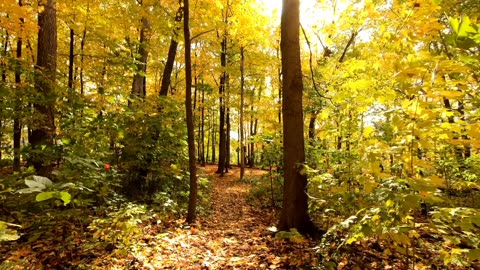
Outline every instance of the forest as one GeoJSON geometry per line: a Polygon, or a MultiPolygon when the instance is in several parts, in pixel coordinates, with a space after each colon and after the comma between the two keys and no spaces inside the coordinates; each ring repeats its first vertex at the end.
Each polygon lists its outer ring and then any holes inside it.
{"type": "Polygon", "coordinates": [[[474,0],[24,0],[1,0],[0,13],[0,269],[480,269],[480,1],[474,0]]]}

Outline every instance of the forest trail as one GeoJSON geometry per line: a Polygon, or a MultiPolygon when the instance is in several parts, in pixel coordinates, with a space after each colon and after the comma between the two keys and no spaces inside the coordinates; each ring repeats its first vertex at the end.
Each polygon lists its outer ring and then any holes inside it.
{"type": "MultiPolygon", "coordinates": [[[[251,185],[239,181],[239,168],[234,168],[222,177],[214,173],[217,166],[209,166],[201,168],[199,174],[204,177],[213,176],[211,193],[212,211],[208,216],[199,218],[196,226],[175,228],[158,236],[143,249],[143,258],[137,257],[139,269],[306,269],[311,269],[315,264],[315,255],[312,249],[312,243],[306,240],[295,243],[284,240],[279,240],[263,234],[269,227],[276,224],[277,220],[275,214],[255,207],[247,202],[251,185]]],[[[248,178],[261,176],[266,171],[247,169],[245,175],[248,178]]]]}

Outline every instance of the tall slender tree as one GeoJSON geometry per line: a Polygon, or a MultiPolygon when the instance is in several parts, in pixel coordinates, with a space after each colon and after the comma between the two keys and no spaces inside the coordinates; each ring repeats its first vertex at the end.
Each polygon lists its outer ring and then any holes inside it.
{"type": "Polygon", "coordinates": [[[216,172],[223,175],[226,169],[226,133],[227,129],[225,116],[226,112],[225,95],[225,91],[227,83],[228,75],[226,71],[227,61],[227,38],[226,33],[222,39],[221,46],[221,66],[223,70],[221,76],[220,80],[219,93],[219,143],[218,168],[216,172]]]}
{"type": "MultiPolygon", "coordinates": [[[[2,116],[3,108],[3,104],[4,100],[3,96],[0,96],[0,160],[2,159],[3,141],[3,132],[4,124],[2,116]]],[[[7,65],[3,61],[0,63],[1,71],[1,82],[6,85],[7,79],[7,65]]],[[[4,42],[1,56],[6,58],[8,50],[8,44],[9,36],[7,31],[7,33],[4,42]]]]}
{"type": "Polygon", "coordinates": [[[194,118],[192,104],[192,75],[191,52],[191,47],[189,17],[189,0],[184,0],[184,31],[185,53],[185,64],[186,86],[186,93],[185,102],[187,126],[188,146],[190,181],[190,189],[187,219],[186,218],[187,223],[194,223],[196,216],[197,186],[196,166],[195,151],[194,118]]]}
{"type": "Polygon", "coordinates": [[[244,94],[245,90],[244,89],[245,81],[244,66],[245,62],[244,51],[244,47],[240,47],[240,55],[241,59],[240,66],[241,79],[240,84],[240,96],[241,94],[240,101],[240,163],[240,179],[242,180],[244,176],[245,170],[245,150],[246,150],[244,138],[245,138],[244,129],[244,94]]]}
{"type": "Polygon", "coordinates": [[[307,234],[315,234],[315,227],[308,214],[308,197],[306,193],[307,181],[307,176],[301,172],[302,167],[305,161],[305,149],[302,100],[303,88],[300,54],[299,35],[300,20],[299,0],[283,0],[283,5],[281,19],[281,50],[282,58],[283,90],[282,105],[283,115],[284,180],[283,205],[278,226],[280,230],[288,230],[295,227],[299,232],[307,234]]]}
{"type": "MultiPolygon", "coordinates": [[[[13,162],[13,171],[19,171],[20,169],[21,158],[20,154],[21,140],[21,133],[22,127],[21,120],[19,115],[22,110],[21,94],[19,92],[21,81],[21,68],[22,50],[23,42],[22,37],[19,36],[17,39],[16,50],[16,56],[15,79],[16,88],[15,95],[15,110],[13,120],[13,151],[14,155],[13,162]]],[[[23,6],[22,0],[18,0],[20,1],[18,3],[20,7],[23,6]]],[[[21,18],[19,23],[23,24],[25,19],[21,18]]]]}
{"type": "Polygon", "coordinates": [[[54,87],[56,76],[55,77],[57,62],[57,33],[55,0],[47,0],[45,1],[38,1],[38,6],[42,8],[38,16],[38,23],[37,60],[36,65],[35,88],[39,95],[33,103],[33,107],[38,118],[35,124],[31,128],[31,134],[29,137],[29,141],[32,147],[32,152],[30,157],[30,161],[39,175],[48,175],[51,170],[50,163],[52,159],[51,152],[54,143],[55,127],[54,106],[56,99],[54,87]]]}

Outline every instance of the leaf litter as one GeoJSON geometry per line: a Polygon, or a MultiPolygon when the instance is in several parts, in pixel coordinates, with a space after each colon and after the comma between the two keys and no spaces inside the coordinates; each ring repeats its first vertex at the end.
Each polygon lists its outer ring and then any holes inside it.
{"type": "MultiPolygon", "coordinates": [[[[184,219],[173,219],[162,222],[143,222],[138,224],[142,232],[142,237],[138,239],[128,248],[120,248],[112,244],[101,245],[97,242],[92,245],[92,236],[86,228],[87,224],[80,224],[74,218],[58,219],[52,222],[52,229],[48,234],[38,235],[33,239],[0,244],[0,269],[193,269],[312,269],[318,267],[318,259],[314,249],[316,243],[308,239],[301,241],[292,241],[281,239],[276,239],[272,233],[268,233],[278,220],[278,213],[272,210],[263,209],[249,202],[250,184],[239,181],[239,168],[233,168],[222,177],[214,173],[216,166],[209,165],[203,169],[205,176],[212,176],[210,196],[210,214],[198,217],[195,224],[188,225],[184,223],[184,219]]],[[[260,177],[266,171],[246,168],[246,177],[260,177]]],[[[36,220],[32,216],[32,223],[36,220]]]]}

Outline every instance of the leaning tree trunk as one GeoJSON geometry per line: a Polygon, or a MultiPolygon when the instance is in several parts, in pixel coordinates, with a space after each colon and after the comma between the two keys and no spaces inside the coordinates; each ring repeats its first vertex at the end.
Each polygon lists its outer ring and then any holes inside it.
{"type": "Polygon", "coordinates": [[[32,147],[30,162],[38,174],[45,176],[49,174],[51,170],[51,162],[56,158],[52,156],[55,131],[54,108],[56,97],[54,88],[55,80],[57,49],[57,34],[55,0],[48,0],[46,1],[39,1],[38,6],[44,7],[38,16],[38,23],[39,29],[38,33],[37,56],[35,83],[35,87],[39,98],[33,101],[33,106],[37,120],[31,128],[30,143],[32,147]]]}
{"type": "Polygon", "coordinates": [[[288,230],[295,227],[299,232],[307,234],[315,234],[315,228],[308,214],[308,197],[306,193],[307,179],[305,173],[300,172],[305,161],[305,152],[302,99],[303,86],[300,56],[299,33],[299,0],[283,0],[283,4],[281,20],[281,45],[283,80],[283,96],[282,101],[284,162],[284,184],[283,205],[278,226],[280,230],[288,230]]]}
{"type": "Polygon", "coordinates": [[[195,145],[194,124],[191,93],[192,83],[191,51],[189,17],[189,0],[184,0],[184,28],[185,50],[185,62],[186,84],[186,96],[185,100],[187,124],[188,142],[189,163],[190,181],[190,190],[188,207],[187,220],[186,218],[187,223],[194,223],[196,216],[197,187],[196,165],[195,162],[195,145]]]}
{"type": "Polygon", "coordinates": [[[180,29],[179,24],[184,16],[183,11],[183,7],[180,7],[177,12],[175,18],[175,24],[177,24],[173,32],[173,36],[170,41],[170,44],[167,57],[167,61],[164,69],[160,89],[160,93],[159,91],[160,96],[167,96],[168,92],[171,82],[171,76],[173,69],[174,64],[178,45],[177,39],[179,38],[178,33],[180,29]]]}

